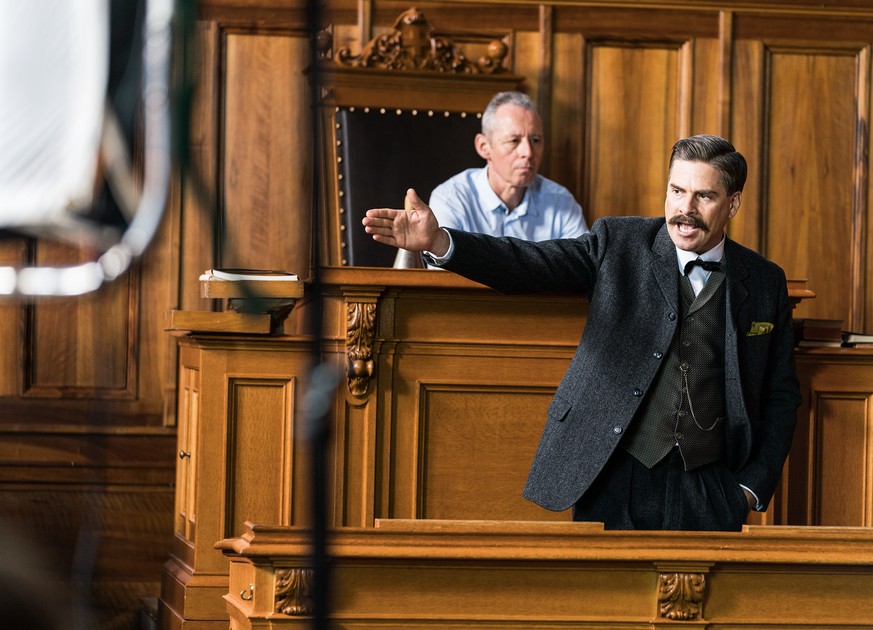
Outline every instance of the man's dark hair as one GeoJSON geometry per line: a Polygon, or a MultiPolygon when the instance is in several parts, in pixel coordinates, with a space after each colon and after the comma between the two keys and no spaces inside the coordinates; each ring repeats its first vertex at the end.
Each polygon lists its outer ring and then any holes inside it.
{"type": "Polygon", "coordinates": [[[711,135],[699,135],[679,140],[673,147],[668,168],[672,169],[673,163],[677,160],[693,162],[701,162],[711,165],[720,172],[722,182],[728,195],[742,191],[747,177],[747,164],[745,158],[736,150],[732,144],[722,137],[711,135]]]}

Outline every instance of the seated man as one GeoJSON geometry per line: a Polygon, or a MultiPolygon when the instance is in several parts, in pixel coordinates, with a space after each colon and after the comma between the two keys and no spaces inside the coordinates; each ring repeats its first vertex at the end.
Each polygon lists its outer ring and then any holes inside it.
{"type": "Polygon", "coordinates": [[[477,152],[487,163],[485,167],[468,169],[454,176],[433,190],[428,202],[441,226],[497,236],[511,236],[533,241],[576,237],[588,231],[581,207],[565,187],[538,174],[544,151],[542,122],[531,99],[521,92],[501,92],[494,96],[482,116],[482,132],[476,135],[474,142],[477,152]]]}

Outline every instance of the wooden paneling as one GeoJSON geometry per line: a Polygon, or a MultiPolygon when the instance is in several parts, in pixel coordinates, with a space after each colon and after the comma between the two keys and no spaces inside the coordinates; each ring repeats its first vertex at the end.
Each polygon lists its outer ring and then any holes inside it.
{"type": "Polygon", "coordinates": [[[138,271],[134,270],[118,281],[93,294],[81,298],[41,302],[32,306],[25,333],[27,340],[24,389],[23,394],[28,397],[110,399],[133,400],[136,394],[139,344],[140,340],[135,333],[139,326],[138,271]]]}
{"type": "MultiPolygon", "coordinates": [[[[586,104],[584,97],[585,60],[584,53],[586,49],[584,38],[578,34],[555,34],[553,45],[554,50],[551,76],[552,84],[551,108],[546,150],[542,166],[543,173],[566,186],[581,203],[587,198],[583,195],[582,160],[582,148],[584,139],[586,104]]],[[[583,213],[590,225],[591,217],[587,208],[583,205],[583,213]]]]}
{"type": "Polygon", "coordinates": [[[799,375],[805,386],[803,404],[799,410],[796,434],[789,461],[786,475],[789,523],[838,526],[853,525],[873,526],[873,352],[854,349],[813,349],[799,352],[797,358],[799,375]]]}
{"type": "Polygon", "coordinates": [[[309,64],[309,40],[302,35],[241,33],[230,32],[224,38],[225,79],[223,90],[223,205],[225,215],[221,261],[222,266],[265,269],[283,269],[308,278],[310,262],[311,224],[310,200],[312,196],[313,140],[310,89],[304,71],[309,64]]]}
{"type": "Polygon", "coordinates": [[[862,523],[866,526],[873,525],[871,499],[871,465],[873,461],[873,446],[871,432],[873,428],[873,393],[851,392],[828,392],[816,391],[814,405],[816,422],[813,435],[816,463],[811,480],[815,485],[815,522],[820,525],[843,526],[862,523]],[[851,449],[845,448],[849,443],[861,447],[851,449]]]}
{"type": "Polygon", "coordinates": [[[197,54],[192,54],[189,70],[195,85],[188,122],[186,159],[182,162],[180,175],[182,192],[179,222],[180,226],[174,244],[178,263],[177,294],[171,305],[184,310],[211,310],[211,302],[201,298],[198,276],[206,270],[218,266],[219,260],[216,244],[222,226],[217,209],[219,191],[218,180],[220,85],[220,30],[215,22],[199,22],[194,35],[194,48],[197,54]]]}
{"type": "Polygon", "coordinates": [[[194,480],[199,452],[198,443],[200,411],[199,407],[200,397],[200,370],[193,366],[187,366],[180,369],[178,396],[179,404],[177,432],[178,460],[176,464],[176,481],[174,530],[182,539],[194,540],[196,533],[196,485],[194,480]]]}
{"type": "MultiPolygon", "coordinates": [[[[419,476],[416,517],[429,519],[498,520],[570,520],[570,513],[552,514],[521,498],[527,475],[524,464],[532,461],[542,424],[536,420],[544,418],[555,388],[523,385],[508,379],[506,386],[441,383],[437,385],[422,383],[419,390],[418,464],[419,476]]],[[[493,373],[493,369],[480,367],[477,371],[484,374],[493,373]]],[[[519,365],[522,370],[529,371],[527,365],[519,365]]]]}
{"type": "MultiPolygon", "coordinates": [[[[761,94],[765,71],[763,43],[759,41],[737,40],[732,43],[733,60],[731,64],[729,110],[730,129],[724,131],[747,160],[749,171],[742,197],[740,211],[728,224],[729,235],[740,243],[757,251],[762,251],[763,245],[762,227],[764,223],[762,207],[762,189],[766,173],[762,168],[764,144],[763,131],[765,102],[761,94]]],[[[789,269],[792,278],[802,278],[789,269]]]]}
{"type": "Polygon", "coordinates": [[[657,216],[662,214],[669,150],[680,135],[680,118],[687,117],[690,98],[683,99],[680,72],[687,62],[683,58],[690,53],[689,44],[674,44],[640,47],[615,43],[609,45],[591,43],[588,55],[590,61],[589,110],[586,159],[587,216],[591,222],[602,216],[629,215],[657,216]]]}
{"type": "Polygon", "coordinates": [[[257,513],[264,521],[290,524],[293,477],[293,452],[287,447],[299,441],[294,429],[296,396],[296,379],[284,380],[248,376],[229,379],[228,386],[228,481],[229,492],[227,498],[225,529],[227,533],[243,531],[245,522],[257,513]],[[271,462],[270,466],[263,466],[264,462],[271,462]]]}
{"type": "MultiPolygon", "coordinates": [[[[703,133],[725,135],[729,135],[729,129],[722,129],[719,122],[720,104],[719,96],[727,78],[721,73],[722,53],[719,47],[721,42],[715,38],[695,38],[691,43],[692,50],[686,59],[686,65],[683,71],[683,91],[690,100],[690,111],[687,124],[680,121],[680,130],[688,129],[687,135],[703,133]]],[[[666,177],[663,187],[666,191],[666,177]]]]}
{"type": "Polygon", "coordinates": [[[858,51],[793,49],[770,47],[764,52],[767,70],[766,97],[767,124],[765,130],[766,146],[764,167],[767,181],[764,198],[765,238],[763,253],[798,277],[807,278],[811,287],[820,287],[827,291],[826,300],[813,300],[797,309],[798,316],[850,319],[849,302],[852,292],[854,168],[857,125],[856,114],[858,71],[870,72],[858,64],[858,51]]]}

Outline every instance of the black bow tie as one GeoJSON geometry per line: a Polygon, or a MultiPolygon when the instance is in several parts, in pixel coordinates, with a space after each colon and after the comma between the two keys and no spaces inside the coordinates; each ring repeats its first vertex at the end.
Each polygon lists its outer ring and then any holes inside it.
{"type": "Polygon", "coordinates": [[[697,258],[686,263],[684,270],[685,275],[688,276],[692,270],[694,266],[701,266],[704,270],[712,272],[713,271],[720,271],[721,267],[720,263],[715,261],[707,261],[697,258]]]}

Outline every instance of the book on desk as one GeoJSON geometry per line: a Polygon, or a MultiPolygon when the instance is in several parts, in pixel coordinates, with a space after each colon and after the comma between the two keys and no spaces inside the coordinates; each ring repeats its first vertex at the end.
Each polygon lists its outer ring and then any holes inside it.
{"type": "Polygon", "coordinates": [[[804,318],[794,320],[795,340],[797,347],[853,347],[873,344],[873,334],[868,334],[844,330],[844,321],[840,319],[804,318]]]}
{"type": "Polygon", "coordinates": [[[172,331],[186,331],[255,334],[281,334],[284,321],[304,292],[303,283],[296,274],[287,271],[273,270],[216,268],[207,270],[199,277],[202,298],[225,300],[221,311],[183,311],[175,310],[168,312],[165,329],[172,331]]]}

